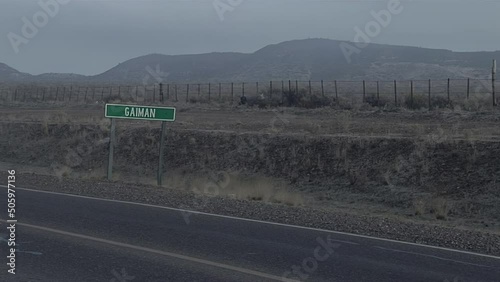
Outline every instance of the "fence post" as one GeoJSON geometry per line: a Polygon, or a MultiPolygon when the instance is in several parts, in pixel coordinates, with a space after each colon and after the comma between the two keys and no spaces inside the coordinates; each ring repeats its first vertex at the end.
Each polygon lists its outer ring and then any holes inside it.
{"type": "Polygon", "coordinates": [[[256,82],[256,94],[259,95],[259,82],[256,82]]]}
{"type": "Polygon", "coordinates": [[[242,86],[242,97],[245,97],[245,84],[243,81],[242,86]]]}
{"type": "Polygon", "coordinates": [[[272,99],[273,89],[273,84],[271,80],[270,83],[270,92],[269,96],[270,94],[270,99],[272,99]]]}
{"type": "Polygon", "coordinates": [[[217,100],[221,101],[221,83],[219,83],[218,89],[218,93],[219,99],[217,100]]]}
{"type": "Polygon", "coordinates": [[[211,83],[209,83],[208,86],[208,101],[212,100],[211,99],[211,83]]]}
{"type": "Polygon", "coordinates": [[[163,84],[161,83],[159,83],[159,90],[160,100],[163,104],[164,100],[163,87],[163,84]]]}
{"type": "Polygon", "coordinates": [[[395,106],[399,105],[397,103],[397,82],[398,81],[394,80],[394,96],[395,106]]]}
{"type": "Polygon", "coordinates": [[[282,88],[282,91],[281,104],[285,103],[284,102],[284,95],[285,97],[284,88],[284,82],[283,79],[281,84],[282,88]]]}
{"type": "Polygon", "coordinates": [[[325,96],[324,93],[324,82],[325,81],[321,80],[321,88],[322,96],[324,97],[325,96]]]}
{"type": "Polygon", "coordinates": [[[362,83],[363,83],[363,104],[366,100],[366,83],[364,79],[362,83]]]}
{"type": "Polygon", "coordinates": [[[447,84],[447,93],[448,105],[450,102],[450,80],[448,77],[447,84]]]}
{"type": "Polygon", "coordinates": [[[467,99],[469,99],[470,91],[470,78],[468,78],[467,81],[467,92],[466,90],[467,95],[467,99]]]}
{"type": "Polygon", "coordinates": [[[428,109],[431,110],[431,105],[432,107],[431,102],[431,79],[429,79],[428,84],[428,109]]]}
{"type": "Polygon", "coordinates": [[[79,102],[79,98],[80,88],[82,87],[78,86],[78,91],[76,97],[77,95],[77,102],[79,102]]]}
{"type": "Polygon", "coordinates": [[[288,83],[288,91],[290,95],[291,92],[291,80],[289,80],[288,83]]]}
{"type": "Polygon", "coordinates": [[[335,92],[335,96],[337,103],[339,103],[338,96],[337,79],[336,81],[335,79],[334,84],[335,92]]]}
{"type": "Polygon", "coordinates": [[[492,75],[492,94],[493,106],[495,106],[497,105],[496,100],[495,83],[496,69],[496,60],[493,60],[492,75]]]}
{"type": "Polygon", "coordinates": [[[200,86],[201,88],[200,84],[196,85],[198,86],[197,92],[198,94],[198,98],[200,98],[201,92],[200,86]]]}
{"type": "Polygon", "coordinates": [[[154,87],[153,92],[153,101],[152,101],[154,104],[155,100],[156,88],[156,84],[153,84],[154,87]]]}
{"type": "Polygon", "coordinates": [[[186,103],[190,102],[189,101],[189,82],[187,85],[186,99],[186,103]]]}
{"type": "Polygon", "coordinates": [[[309,80],[309,94],[311,97],[312,93],[311,80],[309,80]]]}
{"type": "Polygon", "coordinates": [[[295,86],[296,94],[300,93],[299,92],[298,85],[298,80],[295,81],[295,86]]]}
{"type": "Polygon", "coordinates": [[[414,92],[413,85],[413,80],[411,80],[410,85],[410,104],[412,109],[414,106],[414,100],[413,96],[414,92]]]}

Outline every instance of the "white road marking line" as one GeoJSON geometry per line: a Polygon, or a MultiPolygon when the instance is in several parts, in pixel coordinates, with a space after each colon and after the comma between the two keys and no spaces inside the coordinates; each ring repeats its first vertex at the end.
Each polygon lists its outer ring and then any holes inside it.
{"type": "MultiPolygon", "coordinates": [[[[266,221],[229,216],[188,210],[155,205],[139,203],[134,202],[100,198],[63,193],[16,187],[16,189],[40,193],[50,194],[71,197],[100,201],[134,205],[176,211],[215,217],[223,218],[242,221],[272,225],[300,229],[336,234],[367,239],[382,241],[401,244],[422,247],[439,250],[483,257],[500,260],[500,257],[492,255],[482,254],[468,251],[458,250],[448,248],[415,243],[377,237],[366,235],[355,234],[346,232],[336,231],[302,226],[287,224],[266,221]]],[[[8,187],[4,185],[0,185],[0,187],[8,187]]]]}
{"type": "MultiPolygon", "coordinates": [[[[121,247],[127,248],[170,257],[207,265],[255,276],[274,280],[278,281],[299,282],[296,280],[288,279],[270,274],[243,268],[210,261],[208,260],[196,258],[174,253],[128,244],[95,237],[74,233],[50,228],[39,226],[23,223],[17,223],[17,225],[26,227],[67,236],[88,240],[111,245],[121,247]]],[[[0,219],[0,222],[7,222],[4,220],[0,219]]]]}
{"type": "Polygon", "coordinates": [[[437,256],[424,254],[415,252],[412,252],[399,250],[378,246],[374,246],[374,248],[376,248],[388,251],[402,253],[415,255],[433,258],[441,260],[453,262],[461,264],[476,266],[481,267],[499,269],[499,268],[492,266],[478,264],[465,262],[457,260],[449,259],[437,256]]]}

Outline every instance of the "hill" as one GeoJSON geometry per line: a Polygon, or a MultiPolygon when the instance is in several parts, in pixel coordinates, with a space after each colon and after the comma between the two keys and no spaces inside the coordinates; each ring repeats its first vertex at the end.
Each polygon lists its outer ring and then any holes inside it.
{"type": "Polygon", "coordinates": [[[289,80],[354,80],[431,79],[487,77],[490,71],[492,58],[500,58],[500,51],[492,52],[455,52],[447,50],[375,44],[370,44],[350,56],[349,63],[340,46],[347,43],[355,47],[354,43],[325,39],[308,39],[290,41],[267,46],[251,54],[235,53],[213,53],[190,55],[169,55],[153,54],[130,59],[103,73],[93,76],[84,76],[72,74],[46,74],[33,76],[19,72],[5,65],[0,65],[0,77],[5,81],[44,81],[109,83],[150,84],[160,82],[207,82],[289,80]]]}

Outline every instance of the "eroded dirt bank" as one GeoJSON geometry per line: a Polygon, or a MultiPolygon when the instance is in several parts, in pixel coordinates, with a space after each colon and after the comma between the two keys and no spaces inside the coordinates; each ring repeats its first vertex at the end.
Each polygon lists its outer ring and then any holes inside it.
{"type": "MultiPolygon", "coordinates": [[[[371,209],[407,216],[417,215],[425,219],[456,221],[462,225],[462,220],[496,231],[500,223],[500,184],[496,183],[500,176],[500,143],[486,141],[450,140],[446,136],[424,135],[414,138],[390,138],[314,136],[299,134],[237,133],[229,131],[190,130],[168,129],[165,155],[166,177],[179,176],[217,171],[254,177],[279,180],[287,186],[288,190],[299,193],[310,200],[298,203],[327,209],[334,206],[356,210],[371,209]]],[[[109,131],[107,124],[94,125],[31,123],[10,123],[1,125],[0,161],[14,166],[43,167],[52,174],[62,177],[82,177],[88,179],[104,179],[108,153],[109,131]]],[[[126,124],[121,124],[117,133],[117,146],[115,152],[115,179],[154,183],[157,164],[159,132],[158,128],[140,127],[127,128],[126,124]]],[[[256,189],[249,186],[244,189],[256,189]]]]}

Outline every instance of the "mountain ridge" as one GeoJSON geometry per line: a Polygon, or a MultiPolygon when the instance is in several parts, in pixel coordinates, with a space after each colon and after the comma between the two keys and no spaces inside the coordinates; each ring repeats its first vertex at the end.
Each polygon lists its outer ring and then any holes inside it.
{"type": "Polygon", "coordinates": [[[339,46],[344,43],[356,46],[353,42],[316,38],[289,41],[268,45],[252,53],[224,52],[217,52],[198,54],[168,55],[155,53],[133,58],[119,64],[114,67],[99,74],[90,76],[62,73],[48,73],[36,75],[20,72],[0,62],[0,82],[74,82],[97,83],[137,83],[148,84],[162,82],[233,82],[275,80],[341,80],[426,79],[430,78],[435,79],[473,77],[487,77],[491,69],[491,60],[500,57],[500,51],[456,52],[451,50],[381,44],[372,43],[350,55],[350,63],[339,46]]]}

